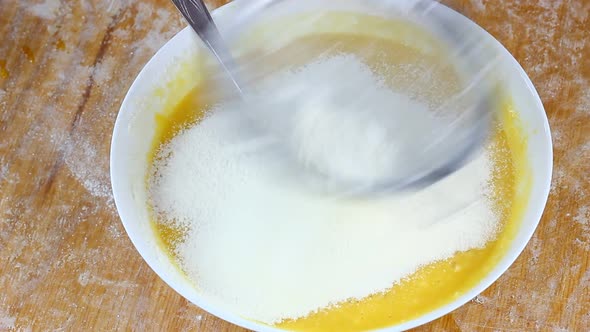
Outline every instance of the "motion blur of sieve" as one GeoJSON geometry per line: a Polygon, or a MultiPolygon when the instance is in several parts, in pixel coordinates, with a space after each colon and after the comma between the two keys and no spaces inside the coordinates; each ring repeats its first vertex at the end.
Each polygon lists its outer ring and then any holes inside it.
{"type": "Polygon", "coordinates": [[[480,152],[489,134],[497,105],[496,89],[498,78],[494,76],[494,69],[500,60],[498,53],[469,33],[461,30],[444,14],[448,11],[432,9],[442,5],[435,1],[352,0],[330,1],[298,0],[252,0],[246,10],[229,22],[216,22],[220,33],[210,33],[214,25],[206,25],[207,33],[199,33],[202,39],[217,39],[213,42],[204,40],[224,66],[219,75],[220,80],[231,83],[220,90],[238,92],[219,97],[221,106],[241,113],[252,132],[252,140],[260,151],[270,151],[308,182],[323,190],[372,195],[421,188],[437,181],[459,169],[480,152]],[[369,39],[361,37],[369,32],[382,37],[369,39]],[[349,37],[335,39],[339,33],[349,37]],[[399,28],[392,32],[392,22],[399,28]]]}

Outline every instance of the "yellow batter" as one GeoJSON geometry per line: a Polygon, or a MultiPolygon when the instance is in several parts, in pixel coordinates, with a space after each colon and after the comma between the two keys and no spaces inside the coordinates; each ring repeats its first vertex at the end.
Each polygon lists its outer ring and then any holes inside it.
{"type": "MultiPolygon", "coordinates": [[[[526,140],[523,136],[517,116],[509,99],[505,100],[498,112],[498,125],[492,139],[494,166],[492,185],[495,190],[492,199],[501,217],[501,229],[495,240],[488,243],[485,248],[457,254],[453,258],[428,265],[395,285],[388,292],[371,296],[360,301],[348,302],[310,315],[301,319],[284,321],[277,327],[302,331],[355,331],[380,328],[398,324],[418,317],[452,301],[468,291],[491,271],[507,251],[517,231],[529,196],[530,182],[526,157],[526,140]]],[[[380,72],[384,63],[411,63],[418,60],[430,64],[438,77],[445,77],[452,82],[454,74],[435,55],[422,53],[414,47],[409,47],[398,34],[412,34],[411,27],[401,25],[406,30],[400,30],[400,22],[393,22],[364,16],[360,18],[364,33],[341,31],[337,33],[322,32],[301,38],[281,48],[270,58],[281,59],[285,54],[300,53],[302,63],[325,51],[322,47],[327,44],[339,46],[330,49],[330,52],[355,53],[380,72]]],[[[212,95],[206,90],[209,86],[202,81],[180,100],[156,115],[156,133],[154,137],[152,153],[149,157],[150,165],[161,145],[169,141],[183,128],[200,120],[211,101],[206,96],[212,95]]],[[[184,234],[183,230],[161,220],[154,220],[154,227],[161,240],[161,245],[173,256],[175,246],[184,234]]],[[[432,90],[432,99],[436,99],[454,89],[453,83],[432,90]]],[[[391,79],[388,84],[400,91],[408,87],[391,79]]],[[[187,83],[179,80],[170,84],[177,85],[187,83]]],[[[316,27],[318,31],[323,31],[326,27],[316,27]]],[[[333,23],[343,19],[338,16],[333,23]]],[[[423,33],[416,29],[415,34],[423,33]]]]}

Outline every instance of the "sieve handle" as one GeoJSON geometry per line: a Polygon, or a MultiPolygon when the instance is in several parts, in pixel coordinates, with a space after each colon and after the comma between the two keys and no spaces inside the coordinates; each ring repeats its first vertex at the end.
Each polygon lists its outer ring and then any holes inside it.
{"type": "Polygon", "coordinates": [[[232,57],[221,35],[218,30],[208,9],[202,0],[171,0],[174,4],[207,47],[217,59],[240,94],[243,93],[236,79],[235,70],[236,67],[232,57]]]}

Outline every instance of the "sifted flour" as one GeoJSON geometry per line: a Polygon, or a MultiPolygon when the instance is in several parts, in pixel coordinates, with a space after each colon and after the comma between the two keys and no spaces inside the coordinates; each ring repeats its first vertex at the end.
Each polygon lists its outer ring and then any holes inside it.
{"type": "MultiPolygon", "coordinates": [[[[270,153],[259,147],[267,143],[243,126],[244,103],[221,104],[202,121],[180,133],[161,149],[150,184],[150,193],[155,212],[187,228],[188,232],[176,249],[182,268],[205,296],[244,317],[271,324],[290,318],[300,318],[312,312],[352,299],[361,299],[372,294],[385,291],[402,278],[409,276],[421,266],[450,257],[458,252],[481,247],[496,234],[498,220],[487,198],[491,161],[485,152],[461,170],[422,191],[395,196],[369,200],[338,198],[314,193],[270,153]]],[[[296,121],[302,134],[312,132],[314,144],[306,145],[316,153],[333,154],[338,147],[329,129],[335,110],[325,101],[312,107],[315,121],[296,121]]],[[[329,59],[271,79],[277,92],[288,92],[280,83],[291,75],[313,76],[308,70],[324,70],[330,66],[329,59]]],[[[347,126],[349,130],[363,132],[350,121],[347,126]]],[[[342,131],[342,140],[348,143],[347,131],[342,131]]],[[[355,67],[361,76],[366,69],[355,67]]],[[[409,106],[413,102],[402,100],[409,106]]]]}
{"type": "Polygon", "coordinates": [[[336,183],[340,181],[361,186],[368,186],[389,181],[396,174],[408,174],[408,170],[418,168],[416,160],[423,160],[418,156],[431,142],[431,137],[437,137],[436,131],[440,129],[442,118],[435,118],[427,105],[412,99],[387,87],[382,78],[373,73],[370,67],[352,54],[343,54],[320,59],[301,68],[276,74],[265,80],[249,100],[250,106],[240,111],[252,114],[256,120],[265,119],[265,132],[271,132],[280,142],[279,148],[288,149],[296,159],[310,171],[336,183]]]}

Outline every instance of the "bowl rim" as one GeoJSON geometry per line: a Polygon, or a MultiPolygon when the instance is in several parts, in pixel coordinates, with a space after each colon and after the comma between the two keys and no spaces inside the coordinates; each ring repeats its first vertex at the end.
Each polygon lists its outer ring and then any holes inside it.
{"type": "MultiPolygon", "coordinates": [[[[534,99],[535,107],[541,118],[543,128],[540,137],[544,142],[543,161],[546,167],[545,173],[540,175],[544,181],[539,184],[537,204],[529,201],[526,211],[532,211],[534,222],[522,223],[518,230],[520,237],[513,239],[508,250],[501,259],[486,276],[466,292],[454,300],[436,309],[403,323],[374,330],[384,332],[401,331],[425,324],[441,317],[453,311],[466,303],[489,287],[493,283],[510,267],[522,252],[532,236],[541,219],[549,194],[552,175],[553,161],[553,151],[549,123],[541,100],[538,93],[523,68],[506,48],[501,43],[485,30],[465,16],[444,5],[439,5],[439,9],[468,25],[473,29],[498,47],[525,84],[531,99],[534,99]]],[[[189,298],[182,286],[169,278],[165,266],[155,258],[146,254],[144,239],[145,235],[137,231],[131,226],[133,222],[126,209],[128,205],[125,196],[125,190],[122,184],[125,180],[117,171],[120,167],[117,152],[122,131],[126,129],[123,124],[122,118],[130,108],[130,98],[138,88],[139,84],[145,79],[146,71],[164,52],[167,46],[171,44],[173,40],[181,38],[190,32],[190,27],[185,27],[162,46],[144,66],[130,87],[121,105],[115,124],[111,141],[110,160],[110,174],[114,200],[122,223],[131,241],[148,266],[169,286],[182,296],[202,309],[226,321],[245,328],[260,331],[285,331],[285,330],[247,319],[214,304],[200,294],[189,298]]],[[[235,0],[212,11],[213,16],[222,15],[237,7],[247,0],[235,0]]]]}

